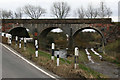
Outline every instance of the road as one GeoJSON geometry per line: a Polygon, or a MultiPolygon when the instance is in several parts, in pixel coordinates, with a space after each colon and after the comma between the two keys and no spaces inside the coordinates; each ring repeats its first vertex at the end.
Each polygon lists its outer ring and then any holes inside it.
{"type": "Polygon", "coordinates": [[[40,71],[23,60],[14,54],[6,48],[4,47],[2,47],[2,77],[5,78],[51,78],[51,77],[40,71]]]}

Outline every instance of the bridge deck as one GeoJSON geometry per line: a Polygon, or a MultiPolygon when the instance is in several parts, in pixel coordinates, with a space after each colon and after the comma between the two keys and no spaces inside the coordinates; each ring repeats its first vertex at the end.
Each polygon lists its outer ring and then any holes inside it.
{"type": "Polygon", "coordinates": [[[4,19],[3,18],[2,23],[15,23],[24,24],[25,23],[32,24],[30,23],[35,24],[85,24],[83,23],[87,24],[90,24],[101,23],[105,24],[106,22],[107,24],[112,23],[111,20],[111,18],[98,18],[96,19],[4,19]]]}

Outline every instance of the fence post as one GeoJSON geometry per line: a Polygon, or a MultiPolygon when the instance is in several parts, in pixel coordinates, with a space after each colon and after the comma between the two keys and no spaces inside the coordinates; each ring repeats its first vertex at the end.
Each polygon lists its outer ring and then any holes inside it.
{"type": "Polygon", "coordinates": [[[6,37],[6,33],[2,34],[5,36],[3,37],[6,37]]]}
{"type": "Polygon", "coordinates": [[[57,56],[57,66],[59,66],[59,51],[58,49],[57,56]]]}
{"type": "Polygon", "coordinates": [[[52,54],[51,59],[54,60],[54,53],[55,45],[56,44],[52,43],[52,54]]]}
{"type": "Polygon", "coordinates": [[[10,33],[9,42],[10,46],[12,43],[12,35],[10,33]]]}
{"type": "Polygon", "coordinates": [[[26,36],[24,39],[24,50],[26,50],[26,45],[27,41],[26,40],[26,36]]]}
{"type": "Polygon", "coordinates": [[[35,46],[37,46],[38,45],[38,41],[36,39],[35,41],[35,46]]]}
{"type": "Polygon", "coordinates": [[[19,48],[21,48],[21,39],[20,37],[19,44],[19,48]]]}
{"type": "Polygon", "coordinates": [[[35,52],[37,58],[38,56],[38,44],[36,47],[36,51],[35,52]]]}
{"type": "Polygon", "coordinates": [[[78,47],[75,47],[75,62],[74,67],[76,70],[77,66],[77,62],[79,51],[78,47]]]}
{"type": "Polygon", "coordinates": [[[4,34],[4,33],[1,33],[3,38],[4,34]]]}
{"type": "Polygon", "coordinates": [[[8,45],[10,45],[10,35],[8,35],[8,39],[7,42],[8,40],[8,45]]]}
{"type": "Polygon", "coordinates": [[[36,52],[35,50],[35,56],[38,57],[38,40],[35,40],[35,48],[36,52]]]}
{"type": "Polygon", "coordinates": [[[15,37],[16,42],[16,46],[17,46],[18,40],[18,36],[15,37]]]}
{"type": "Polygon", "coordinates": [[[11,45],[12,41],[11,43],[11,39],[12,35],[11,34],[7,34],[6,37],[8,37],[8,45],[11,45]]]}

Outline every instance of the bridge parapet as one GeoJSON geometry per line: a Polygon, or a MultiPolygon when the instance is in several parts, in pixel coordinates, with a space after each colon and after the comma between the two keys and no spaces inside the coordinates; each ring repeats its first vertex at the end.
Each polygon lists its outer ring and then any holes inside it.
{"type": "Polygon", "coordinates": [[[24,23],[32,24],[30,23],[35,24],[84,24],[82,23],[89,24],[100,23],[104,24],[107,23],[111,23],[111,18],[100,18],[96,19],[4,19],[3,18],[2,23],[13,23],[26,24],[24,23]]]}

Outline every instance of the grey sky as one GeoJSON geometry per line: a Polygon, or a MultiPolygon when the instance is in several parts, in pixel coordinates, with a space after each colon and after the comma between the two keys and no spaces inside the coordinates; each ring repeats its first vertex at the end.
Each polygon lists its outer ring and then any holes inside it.
{"type": "Polygon", "coordinates": [[[118,4],[119,0],[0,0],[0,9],[5,9],[15,11],[17,8],[22,7],[27,4],[39,5],[47,10],[47,14],[46,12],[45,17],[51,17],[50,10],[50,8],[53,2],[58,1],[63,1],[68,3],[71,7],[72,8],[71,13],[71,17],[73,17],[76,15],[73,15],[73,13],[75,9],[80,7],[81,6],[82,6],[86,9],[88,5],[88,4],[92,4],[93,6],[97,8],[99,5],[100,1],[104,1],[108,7],[110,7],[113,12],[112,16],[111,16],[113,20],[114,21],[118,21],[118,4]]]}

